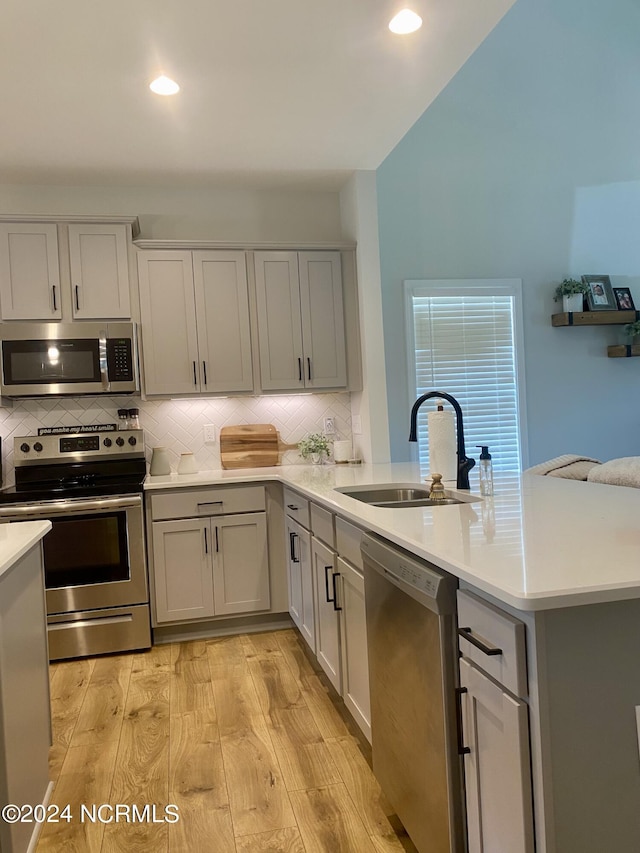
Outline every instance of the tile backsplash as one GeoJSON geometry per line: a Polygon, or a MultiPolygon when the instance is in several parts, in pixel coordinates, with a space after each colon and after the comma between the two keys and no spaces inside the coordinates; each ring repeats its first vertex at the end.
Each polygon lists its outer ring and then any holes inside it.
{"type": "MultiPolygon", "coordinates": [[[[283,442],[296,443],[309,432],[322,432],[324,416],[333,416],[339,438],[351,439],[351,420],[350,397],[348,393],[162,400],[146,401],[136,397],[107,397],[47,398],[14,402],[13,407],[0,408],[0,435],[3,440],[3,485],[10,485],[14,483],[13,437],[36,434],[38,428],[82,424],[117,423],[117,408],[139,408],[141,426],[144,430],[148,463],[154,446],[167,446],[174,471],[181,452],[193,451],[199,470],[220,468],[219,444],[204,444],[204,424],[215,424],[217,437],[219,427],[247,423],[271,423],[278,429],[283,442]]],[[[286,451],[281,458],[284,464],[294,464],[302,461],[296,451],[286,451]]]]}

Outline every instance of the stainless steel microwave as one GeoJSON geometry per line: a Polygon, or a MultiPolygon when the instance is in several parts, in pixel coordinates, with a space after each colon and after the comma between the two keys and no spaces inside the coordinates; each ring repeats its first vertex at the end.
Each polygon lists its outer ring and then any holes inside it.
{"type": "Polygon", "coordinates": [[[80,322],[76,323],[0,323],[2,375],[0,393],[7,397],[19,397],[68,396],[135,393],[139,389],[135,324],[128,322],[99,323],[80,322]]]}

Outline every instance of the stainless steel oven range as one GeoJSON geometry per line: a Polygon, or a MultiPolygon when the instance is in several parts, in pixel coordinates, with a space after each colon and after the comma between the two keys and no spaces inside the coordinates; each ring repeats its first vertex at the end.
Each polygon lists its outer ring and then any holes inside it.
{"type": "Polygon", "coordinates": [[[46,518],[51,520],[52,528],[43,541],[50,660],[145,648],[151,645],[150,620],[143,523],[142,486],[145,474],[143,430],[103,431],[14,438],[16,485],[0,491],[0,521],[13,522],[46,518]]]}

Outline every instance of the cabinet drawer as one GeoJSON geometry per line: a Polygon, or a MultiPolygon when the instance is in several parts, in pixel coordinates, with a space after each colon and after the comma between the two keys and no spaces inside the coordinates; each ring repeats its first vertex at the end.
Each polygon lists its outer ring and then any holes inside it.
{"type": "Polygon", "coordinates": [[[333,549],[335,548],[334,516],[331,512],[311,502],[310,506],[311,528],[313,535],[333,549]]]}
{"type": "Polygon", "coordinates": [[[285,487],[284,490],[284,509],[286,514],[300,523],[305,529],[310,529],[309,510],[309,501],[301,496],[297,493],[285,487]]]}
{"type": "Polygon", "coordinates": [[[248,486],[246,487],[227,487],[192,490],[183,490],[176,492],[151,494],[152,519],[159,520],[248,512],[265,510],[265,490],[263,486],[248,486]]]}
{"type": "Polygon", "coordinates": [[[338,516],[337,515],[335,521],[336,549],[338,554],[349,562],[354,566],[363,571],[363,564],[360,549],[362,534],[362,530],[338,516]]]}
{"type": "Polygon", "coordinates": [[[521,697],[526,697],[528,692],[527,682],[525,638],[525,627],[524,623],[467,590],[457,592],[459,630],[469,629],[469,637],[489,649],[499,649],[500,653],[490,654],[475,645],[464,637],[464,631],[459,637],[460,650],[464,657],[474,662],[477,667],[483,670],[515,695],[521,697]]]}

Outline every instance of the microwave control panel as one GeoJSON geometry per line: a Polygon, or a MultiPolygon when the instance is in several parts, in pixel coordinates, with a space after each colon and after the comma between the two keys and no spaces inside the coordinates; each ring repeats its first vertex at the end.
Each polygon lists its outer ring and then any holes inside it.
{"type": "Polygon", "coordinates": [[[134,377],[134,372],[132,342],[130,338],[111,338],[107,340],[107,362],[108,376],[110,381],[133,381],[134,377]]]}

